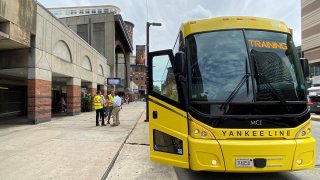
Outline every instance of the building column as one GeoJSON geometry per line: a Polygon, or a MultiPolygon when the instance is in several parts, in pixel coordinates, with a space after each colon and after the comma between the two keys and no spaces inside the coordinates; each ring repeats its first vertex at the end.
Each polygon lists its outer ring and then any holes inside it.
{"type": "Polygon", "coordinates": [[[88,87],[88,93],[91,94],[91,98],[92,96],[91,100],[92,104],[91,102],[92,105],[92,108],[90,109],[94,110],[94,97],[97,93],[97,83],[90,83],[88,87]]]}
{"type": "Polygon", "coordinates": [[[52,99],[52,83],[51,78],[52,80],[52,75],[51,71],[44,70],[39,68],[29,68],[28,71],[28,80],[27,85],[28,83],[27,91],[28,95],[28,120],[34,124],[36,124],[49,121],[51,120],[51,113],[52,109],[51,105],[52,99]]]}
{"type": "Polygon", "coordinates": [[[68,78],[67,83],[67,115],[73,116],[75,115],[79,115],[81,111],[81,79],[75,78],[68,78]]]}
{"type": "Polygon", "coordinates": [[[130,54],[132,53],[126,52],[124,58],[125,56],[125,72],[126,70],[125,75],[125,81],[126,79],[125,89],[130,87],[130,54]]]}
{"type": "Polygon", "coordinates": [[[108,94],[107,93],[107,86],[103,85],[99,85],[100,90],[101,94],[105,96],[105,98],[108,94]]]}

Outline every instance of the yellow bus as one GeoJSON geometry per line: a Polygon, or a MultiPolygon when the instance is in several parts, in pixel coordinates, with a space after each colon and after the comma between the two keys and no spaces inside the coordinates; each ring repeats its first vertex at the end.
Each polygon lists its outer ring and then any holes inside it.
{"type": "Polygon", "coordinates": [[[148,102],[150,145],[150,158],[154,161],[178,167],[187,168],[198,171],[237,172],[266,172],[289,171],[314,168],[315,162],[315,140],[311,135],[311,117],[307,107],[305,79],[309,74],[309,68],[307,59],[298,59],[290,30],[283,21],[252,17],[221,17],[190,21],[181,25],[179,34],[173,49],[148,53],[148,68],[149,83],[148,102]]]}

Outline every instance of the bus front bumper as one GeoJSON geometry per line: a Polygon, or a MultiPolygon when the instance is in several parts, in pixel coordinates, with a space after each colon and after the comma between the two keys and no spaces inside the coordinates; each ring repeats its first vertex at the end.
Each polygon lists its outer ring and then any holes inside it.
{"type": "Polygon", "coordinates": [[[198,171],[233,172],[271,172],[286,171],[306,169],[313,169],[315,164],[315,141],[311,136],[311,138],[287,140],[214,140],[196,139],[189,136],[188,139],[189,143],[190,163],[190,169],[198,171]],[[246,161],[252,161],[256,162],[261,159],[267,163],[262,167],[255,164],[248,167],[241,165],[239,167],[239,162],[246,161]]]}

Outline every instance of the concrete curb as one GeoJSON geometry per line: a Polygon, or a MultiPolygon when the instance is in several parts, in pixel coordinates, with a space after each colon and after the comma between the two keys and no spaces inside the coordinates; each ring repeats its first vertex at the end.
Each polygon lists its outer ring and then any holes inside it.
{"type": "Polygon", "coordinates": [[[311,120],[314,121],[320,121],[320,117],[311,117],[311,120]]]}
{"type": "Polygon", "coordinates": [[[139,116],[137,119],[135,124],[134,125],[134,126],[128,134],[125,139],[122,143],[116,154],[113,158],[107,169],[101,179],[101,180],[105,180],[108,176],[112,169],[120,153],[123,148],[124,145],[131,134],[137,125],[139,121],[142,116],[146,111],[143,111],[139,116]]]}

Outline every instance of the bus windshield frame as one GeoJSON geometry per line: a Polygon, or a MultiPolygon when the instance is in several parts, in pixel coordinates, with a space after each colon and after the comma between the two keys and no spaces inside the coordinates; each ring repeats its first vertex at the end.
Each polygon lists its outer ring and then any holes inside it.
{"type": "Polygon", "coordinates": [[[231,116],[286,116],[290,115],[301,116],[307,114],[306,95],[303,72],[290,34],[280,32],[251,29],[232,29],[197,33],[188,35],[185,39],[186,54],[188,67],[188,103],[192,109],[197,110],[200,114],[212,117],[231,116]],[[231,107],[224,107],[224,103],[231,107]],[[230,49],[224,47],[231,47],[230,49]]]}

